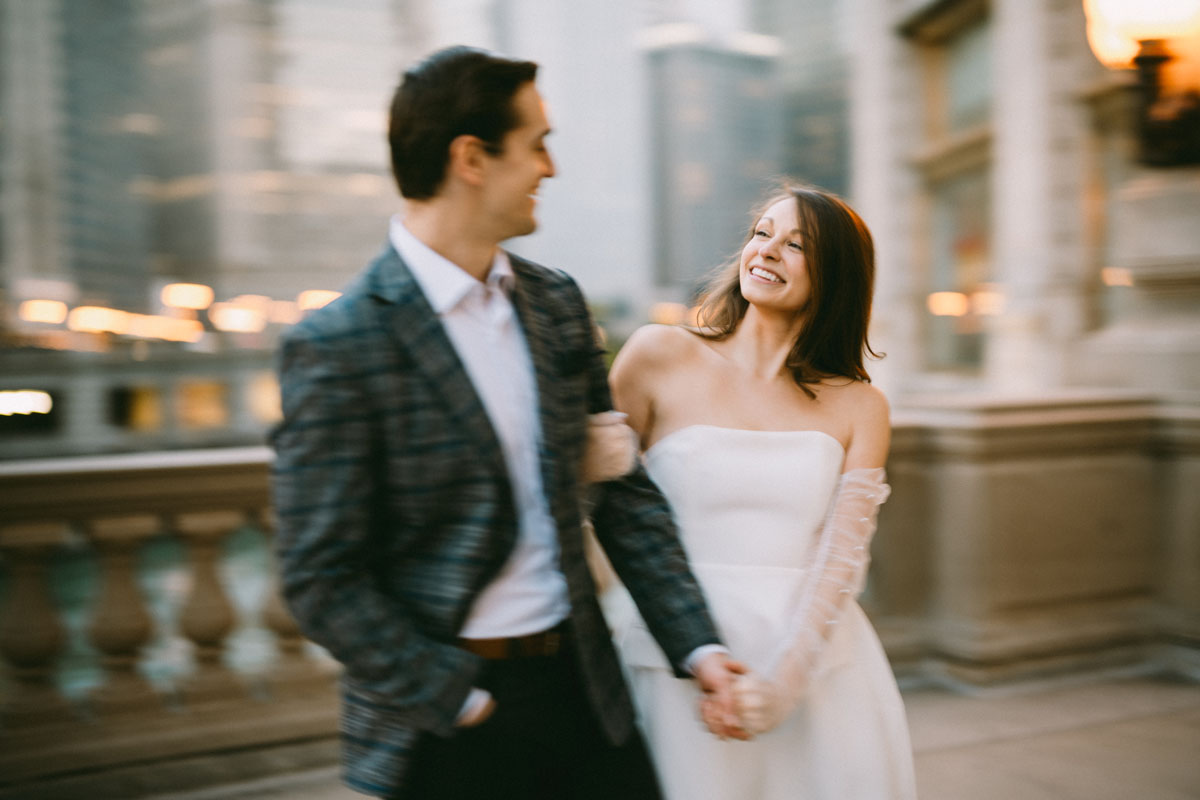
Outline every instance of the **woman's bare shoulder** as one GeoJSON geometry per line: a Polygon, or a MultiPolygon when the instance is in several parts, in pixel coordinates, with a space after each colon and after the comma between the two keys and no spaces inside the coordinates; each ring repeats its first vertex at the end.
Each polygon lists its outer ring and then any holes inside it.
{"type": "Polygon", "coordinates": [[[696,355],[704,345],[701,337],[690,329],[675,325],[651,324],[638,328],[629,338],[619,352],[614,368],[622,365],[637,368],[650,368],[655,369],[679,363],[696,355]]]}
{"type": "Polygon", "coordinates": [[[835,413],[850,432],[846,468],[883,466],[890,446],[891,431],[889,403],[885,394],[877,387],[863,381],[856,380],[838,384],[833,392],[827,395],[836,402],[835,413]]]}

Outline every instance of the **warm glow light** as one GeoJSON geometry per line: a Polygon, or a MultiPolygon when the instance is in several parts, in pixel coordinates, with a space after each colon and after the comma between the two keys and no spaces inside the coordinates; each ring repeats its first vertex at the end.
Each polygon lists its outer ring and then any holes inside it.
{"type": "Polygon", "coordinates": [[[943,291],[930,294],[927,298],[927,306],[929,311],[936,316],[952,316],[956,317],[963,316],[969,311],[969,299],[964,293],[943,291]]]}
{"type": "Polygon", "coordinates": [[[1089,45],[1098,59],[1107,66],[1115,68],[1128,68],[1138,50],[1138,41],[1151,39],[1174,40],[1200,36],[1200,0],[1084,0],[1089,45]]]}
{"type": "Polygon", "coordinates": [[[248,308],[252,309],[264,317],[269,315],[273,298],[264,295],[248,294],[241,294],[229,301],[231,305],[248,308]]]}
{"type": "Polygon", "coordinates": [[[358,173],[347,176],[345,187],[348,194],[363,197],[373,197],[385,195],[388,190],[388,183],[386,179],[379,175],[367,173],[358,173]]]}
{"type": "Polygon", "coordinates": [[[261,422],[270,423],[278,421],[281,417],[280,394],[278,382],[272,373],[268,372],[257,375],[248,385],[247,405],[252,415],[261,422]]]}
{"type": "Polygon", "coordinates": [[[316,309],[324,306],[341,295],[341,292],[326,290],[307,290],[300,293],[298,297],[298,305],[301,311],[306,311],[316,309]]]}
{"type": "Polygon", "coordinates": [[[205,285],[186,283],[174,283],[164,287],[161,293],[161,300],[165,306],[198,310],[206,309],[212,304],[214,297],[213,289],[205,285]]]}
{"type": "Polygon", "coordinates": [[[200,321],[193,319],[181,319],[169,318],[171,323],[169,327],[165,328],[163,338],[170,341],[195,343],[204,336],[204,327],[200,321]]]}
{"type": "Polygon", "coordinates": [[[687,306],[681,303],[673,302],[660,302],[652,305],[649,310],[649,318],[652,323],[671,325],[682,323],[687,318],[688,310],[687,306]]]}
{"type": "Polygon", "coordinates": [[[1132,287],[1134,284],[1131,271],[1125,268],[1113,267],[1106,267],[1101,270],[1101,278],[1104,284],[1111,287],[1132,287]]]}
{"type": "Polygon", "coordinates": [[[281,300],[276,300],[271,303],[268,315],[270,322],[281,324],[293,324],[299,321],[301,317],[300,309],[296,302],[281,300]]]}
{"type": "Polygon", "coordinates": [[[983,316],[996,316],[1003,312],[1005,304],[1005,295],[997,289],[988,287],[979,289],[970,295],[970,306],[974,313],[983,316]]]}
{"type": "Polygon", "coordinates": [[[53,300],[38,299],[25,301],[20,304],[18,312],[20,319],[29,322],[60,324],[67,318],[68,307],[64,302],[53,300]]]}
{"type": "Polygon", "coordinates": [[[197,324],[192,320],[183,320],[167,316],[155,315],[131,314],[129,320],[128,334],[135,337],[182,341],[193,341],[190,335],[183,336],[182,331],[185,326],[189,331],[197,324]],[[182,327],[179,323],[186,323],[182,327]]]}
{"type": "Polygon", "coordinates": [[[208,311],[209,318],[218,330],[236,333],[257,333],[264,329],[267,321],[265,315],[258,310],[248,306],[231,302],[227,303],[216,303],[208,311]]]}
{"type": "Polygon", "coordinates": [[[129,313],[120,310],[97,306],[80,306],[71,310],[67,318],[67,327],[75,331],[99,333],[108,332],[119,334],[127,333],[129,328],[129,313]]]}
{"type": "Polygon", "coordinates": [[[50,412],[53,406],[52,397],[45,391],[21,390],[19,391],[0,391],[0,416],[39,414],[46,414],[50,412]]]}

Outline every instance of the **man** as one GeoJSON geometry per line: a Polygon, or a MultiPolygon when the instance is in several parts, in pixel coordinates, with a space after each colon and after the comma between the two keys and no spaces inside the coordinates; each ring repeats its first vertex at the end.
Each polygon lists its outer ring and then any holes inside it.
{"type": "MultiPolygon", "coordinates": [[[[407,72],[392,102],[389,136],[393,167],[407,209],[391,223],[388,246],[339,299],[304,319],[283,342],[281,376],[284,419],[275,433],[274,493],[285,595],[304,632],[344,663],[342,735],[348,785],[369,794],[410,798],[651,798],[659,795],[586,565],[581,534],[579,468],[587,435],[587,415],[611,409],[605,369],[582,296],[570,278],[503,252],[500,241],[534,231],[537,189],[556,170],[544,141],[550,129],[534,82],[537,66],[461,47],[439,52],[407,72]]],[[[680,677],[694,675],[717,711],[714,733],[735,735],[729,664],[678,542],[664,500],[640,468],[595,490],[593,520],[599,539],[680,677]]]]}

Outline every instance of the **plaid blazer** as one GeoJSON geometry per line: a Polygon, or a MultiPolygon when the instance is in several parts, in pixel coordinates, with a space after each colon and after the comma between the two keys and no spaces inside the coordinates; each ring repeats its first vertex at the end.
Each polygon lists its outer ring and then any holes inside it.
{"type": "MultiPolygon", "coordinates": [[[[303,632],[344,664],[342,727],[345,781],[358,791],[385,796],[398,791],[409,755],[420,735],[452,735],[454,722],[482,663],[454,643],[474,599],[503,566],[518,536],[515,505],[498,438],[445,330],[405,264],[390,244],[337,300],[312,313],[285,335],[280,356],[283,420],[271,436],[276,450],[272,481],[283,592],[303,632]]],[[[565,274],[510,256],[516,278],[513,299],[535,366],[543,441],[540,456],[543,483],[555,522],[587,692],[608,736],[616,744],[631,734],[633,711],[585,559],[581,528],[578,476],[588,413],[611,408],[602,352],[594,344],[592,323],[578,286],[565,274]]],[[[597,487],[593,515],[597,536],[671,663],[678,664],[699,645],[718,641],[708,610],[684,559],[667,504],[641,468],[629,476],[597,487]]]]}

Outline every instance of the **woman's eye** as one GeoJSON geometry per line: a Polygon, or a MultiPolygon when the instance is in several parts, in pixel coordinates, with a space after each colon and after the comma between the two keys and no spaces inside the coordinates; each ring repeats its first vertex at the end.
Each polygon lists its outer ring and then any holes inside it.
{"type": "Polygon", "coordinates": [[[753,234],[757,237],[769,237],[770,234],[764,230],[758,230],[753,234]]]}
{"type": "Polygon", "coordinates": [[[803,250],[802,245],[798,242],[788,242],[789,246],[798,252],[803,250]]]}

